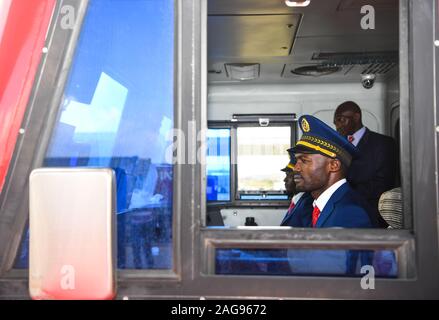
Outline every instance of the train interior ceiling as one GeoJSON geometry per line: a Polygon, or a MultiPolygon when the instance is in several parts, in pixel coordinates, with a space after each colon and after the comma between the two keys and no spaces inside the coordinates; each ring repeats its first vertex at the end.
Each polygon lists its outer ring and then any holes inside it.
{"type": "Polygon", "coordinates": [[[289,204],[283,194],[284,173],[279,170],[288,163],[287,149],[300,135],[297,123],[290,120],[305,114],[314,115],[333,127],[333,116],[337,105],[348,100],[355,101],[362,109],[364,125],[373,131],[395,137],[399,144],[399,9],[397,0],[368,1],[364,0],[353,0],[297,1],[308,6],[298,7],[286,6],[289,1],[269,0],[209,0],[207,22],[207,84],[208,88],[207,115],[209,129],[219,131],[208,135],[220,141],[223,133],[220,129],[229,128],[224,134],[229,140],[224,143],[230,152],[220,151],[222,156],[226,155],[231,163],[236,159],[236,164],[226,168],[209,159],[210,151],[208,151],[207,194],[208,211],[206,221],[207,226],[223,225],[231,227],[249,225],[279,226],[289,204]],[[370,76],[375,79],[372,87],[368,87],[365,80],[370,76]],[[268,125],[257,119],[269,119],[277,119],[268,125]],[[282,130],[291,123],[292,132],[282,130]],[[288,135],[286,140],[279,137],[282,132],[288,135]],[[264,178],[278,181],[262,182],[264,178]],[[271,127],[273,131],[261,132],[271,127]],[[280,151],[274,145],[283,146],[280,151]]]}

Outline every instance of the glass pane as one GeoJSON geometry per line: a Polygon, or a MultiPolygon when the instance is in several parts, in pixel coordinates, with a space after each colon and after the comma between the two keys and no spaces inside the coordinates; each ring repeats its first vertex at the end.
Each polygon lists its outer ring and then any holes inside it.
{"type": "Polygon", "coordinates": [[[172,147],[166,136],[173,126],[173,99],[174,23],[173,0],[91,0],[79,40],[58,118],[45,160],[44,166],[64,167],[88,166],[110,167],[115,170],[117,182],[118,268],[153,269],[172,269],[172,194],[173,168],[167,153],[172,147]]]}
{"type": "Polygon", "coordinates": [[[230,201],[230,140],[231,142],[230,133],[230,129],[209,129],[207,135],[207,192],[207,201],[230,201]]]}
{"type": "MultiPolygon", "coordinates": [[[[295,249],[216,249],[216,274],[239,275],[274,275],[331,276],[347,276],[352,277],[365,275],[367,268],[361,269],[365,266],[370,266],[373,270],[375,276],[385,278],[396,278],[398,274],[397,256],[393,250],[359,250],[295,249]]],[[[370,269],[366,272],[370,275],[370,269]]]]}
{"type": "Polygon", "coordinates": [[[237,159],[238,167],[238,190],[243,198],[243,193],[253,193],[251,194],[270,193],[283,194],[284,188],[284,174],[280,169],[285,167],[289,160],[288,153],[285,151],[290,147],[291,139],[291,128],[286,126],[284,127],[239,127],[237,131],[238,155],[237,159]]]}

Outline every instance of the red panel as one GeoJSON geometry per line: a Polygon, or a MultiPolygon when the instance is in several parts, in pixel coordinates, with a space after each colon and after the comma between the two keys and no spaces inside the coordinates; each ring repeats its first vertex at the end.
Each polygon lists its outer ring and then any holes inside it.
{"type": "Polygon", "coordinates": [[[2,189],[12,155],[31,91],[34,80],[41,58],[47,30],[56,0],[1,0],[0,5],[0,63],[1,67],[0,78],[0,192],[2,189]]]}

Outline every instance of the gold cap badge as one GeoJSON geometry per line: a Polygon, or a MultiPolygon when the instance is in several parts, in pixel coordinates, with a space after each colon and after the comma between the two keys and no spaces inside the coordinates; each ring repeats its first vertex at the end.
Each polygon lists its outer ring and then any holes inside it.
{"type": "Polygon", "coordinates": [[[304,117],[301,122],[301,124],[303,132],[308,132],[310,131],[310,127],[308,122],[304,117]]]}

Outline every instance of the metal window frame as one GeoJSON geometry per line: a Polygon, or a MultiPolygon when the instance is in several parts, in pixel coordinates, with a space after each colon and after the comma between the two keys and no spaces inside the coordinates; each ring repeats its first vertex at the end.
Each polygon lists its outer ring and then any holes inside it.
{"type": "MultiPolygon", "coordinates": [[[[230,182],[231,183],[230,188],[230,201],[222,201],[210,202],[209,206],[243,207],[284,207],[289,205],[289,200],[244,200],[240,199],[240,195],[237,188],[238,182],[238,176],[237,159],[238,153],[237,138],[237,131],[238,127],[259,127],[258,122],[254,121],[250,122],[246,121],[237,122],[233,121],[208,121],[208,128],[225,128],[230,129],[231,148],[230,149],[231,168],[230,175],[231,175],[230,182]]],[[[277,120],[269,125],[272,126],[281,126],[290,127],[290,145],[292,145],[296,142],[297,136],[297,119],[289,121],[281,121],[277,120]]]]}
{"type": "MultiPolygon", "coordinates": [[[[364,237],[359,237],[358,234],[362,229],[338,230],[315,230],[303,228],[293,235],[289,228],[284,228],[276,230],[276,236],[273,233],[265,235],[263,239],[251,236],[258,228],[252,228],[252,230],[236,230],[210,227],[203,230],[202,240],[206,243],[205,260],[203,274],[207,276],[211,276],[215,275],[215,250],[224,248],[249,249],[257,250],[262,249],[330,249],[351,250],[355,249],[362,250],[377,250],[386,249],[393,250],[397,253],[398,271],[398,278],[407,280],[415,276],[414,264],[404,264],[404,259],[408,258],[413,245],[413,240],[408,232],[404,234],[393,230],[388,231],[395,234],[393,239],[388,239],[384,233],[375,230],[367,235],[367,242],[364,241],[364,237]],[[311,233],[314,237],[313,241],[308,241],[311,233]],[[340,237],[345,237],[347,240],[340,240],[340,237]],[[282,240],[279,244],[279,234],[282,240]],[[384,245],[382,240],[388,240],[384,245]],[[244,242],[241,238],[245,238],[244,242]]],[[[322,278],[318,277],[310,276],[310,278],[322,278]]]]}
{"type": "MultiPolygon", "coordinates": [[[[437,4],[435,0],[418,1],[400,0],[400,91],[402,151],[401,156],[405,214],[409,217],[413,216],[413,230],[335,230],[327,229],[313,230],[299,229],[244,231],[203,228],[201,223],[206,210],[205,187],[205,167],[198,163],[193,165],[177,164],[174,185],[174,219],[175,243],[174,252],[177,256],[184,253],[184,260],[176,260],[179,279],[172,282],[162,278],[125,277],[120,275],[118,283],[118,297],[141,298],[196,298],[247,297],[272,298],[384,298],[399,299],[439,298],[439,276],[437,272],[439,265],[438,208],[438,183],[436,175],[438,164],[436,126],[439,120],[435,109],[438,89],[435,74],[439,69],[435,62],[438,49],[433,44],[434,36],[438,34],[437,4]],[[359,279],[328,277],[268,277],[222,276],[208,274],[212,246],[225,244],[248,245],[252,242],[266,246],[279,246],[284,240],[294,244],[307,245],[331,241],[335,247],[350,244],[380,248],[397,248],[402,254],[408,277],[404,279],[375,279],[375,290],[361,290],[359,279]]],[[[59,79],[65,79],[71,60],[62,58],[74,49],[73,32],[60,30],[51,33],[49,52],[43,64],[41,80],[31,101],[26,133],[19,142],[17,157],[12,167],[6,193],[0,210],[0,247],[1,261],[0,298],[28,298],[26,274],[15,278],[5,277],[5,268],[19,242],[26,215],[26,198],[21,196],[27,189],[27,177],[32,166],[37,144],[41,144],[43,130],[49,137],[52,126],[48,125],[54,117],[49,111],[57,110],[58,104],[51,102],[60,98],[63,88],[59,79]],[[46,63],[51,56],[57,63],[46,63]],[[49,90],[51,85],[56,91],[49,90]]],[[[207,0],[175,0],[179,7],[176,28],[176,123],[185,133],[189,132],[188,121],[195,121],[198,128],[207,129],[207,52],[206,48],[207,0]]],[[[87,0],[59,0],[82,9],[87,0]]],[[[192,146],[199,146],[201,142],[189,141],[192,146]]]]}
{"type": "Polygon", "coordinates": [[[28,219],[28,197],[23,195],[28,195],[28,178],[32,169],[38,167],[44,157],[50,134],[56,120],[57,112],[61,99],[80,29],[87,6],[89,0],[61,0],[56,3],[45,45],[47,52],[42,58],[22,125],[26,132],[18,138],[8,174],[8,180],[0,201],[0,277],[12,268],[19,246],[24,228],[28,219]],[[62,29],[61,24],[62,17],[61,10],[62,6],[68,6],[74,9],[76,16],[76,26],[72,29],[62,29]]]}
{"type": "MultiPolygon", "coordinates": [[[[435,148],[435,127],[432,123],[433,108],[424,113],[413,111],[421,106],[434,106],[433,95],[434,74],[424,61],[433,62],[433,40],[431,25],[436,13],[434,1],[413,2],[408,0],[400,0],[400,72],[401,138],[404,143],[401,151],[403,179],[405,221],[414,220],[414,230],[376,230],[372,229],[316,230],[296,229],[271,231],[266,229],[254,229],[247,231],[232,229],[225,230],[213,227],[196,230],[198,241],[196,251],[200,254],[195,274],[201,274],[199,281],[200,295],[228,296],[241,297],[245,296],[302,298],[313,297],[338,298],[422,298],[439,296],[439,278],[434,270],[439,266],[438,252],[437,213],[428,208],[437,208],[437,182],[433,179],[425,179],[425,177],[435,177],[435,156],[425,151],[435,148]],[[376,279],[376,290],[361,290],[359,279],[302,277],[229,276],[212,275],[215,247],[239,248],[258,245],[265,248],[285,247],[285,243],[308,247],[326,245],[328,241],[336,248],[351,245],[364,248],[396,249],[401,259],[399,267],[403,272],[400,279],[376,279]],[[425,47],[432,49],[428,54],[428,59],[412,59],[425,51],[425,47]],[[414,166],[421,154],[423,166],[414,166]],[[215,293],[208,286],[215,288],[215,293]],[[418,81],[423,76],[423,82],[418,81]],[[408,153],[410,157],[402,156],[408,153]]],[[[202,104],[202,109],[207,107],[202,104]]]]}
{"type": "MultiPolygon", "coordinates": [[[[267,205],[279,203],[284,203],[287,201],[265,200],[256,200],[252,201],[246,200],[242,200],[240,196],[241,195],[238,188],[239,177],[239,173],[237,165],[238,161],[238,131],[237,133],[239,127],[262,127],[256,122],[232,122],[235,129],[235,151],[233,155],[233,162],[235,167],[234,186],[235,193],[234,194],[234,202],[238,204],[245,205],[251,205],[255,204],[266,203],[267,205]]],[[[290,127],[290,146],[292,146],[296,139],[295,132],[295,127],[297,127],[297,120],[290,121],[278,121],[270,123],[269,127],[275,126],[276,127],[290,127]]]]}
{"type": "MultiPolygon", "coordinates": [[[[28,178],[31,171],[35,168],[42,166],[46,152],[56,121],[66,83],[68,79],[81,29],[87,10],[89,0],[58,0],[54,10],[46,41],[47,53],[42,59],[22,127],[27,130],[18,140],[8,175],[8,182],[4,187],[0,201],[0,298],[9,296],[28,297],[27,280],[27,270],[12,269],[20,246],[22,235],[28,219],[28,197],[22,195],[28,195],[28,178]],[[73,8],[76,18],[76,23],[73,29],[65,29],[60,25],[63,17],[61,9],[65,6],[73,8]]],[[[180,193],[175,191],[183,188],[182,177],[182,164],[174,165],[173,172],[174,177],[173,186],[173,267],[169,270],[118,270],[118,280],[129,282],[139,278],[146,280],[151,279],[155,284],[159,279],[175,286],[181,280],[180,229],[180,215],[182,204],[180,193]]],[[[181,34],[183,0],[174,0],[174,127],[188,129],[183,126],[182,97],[180,84],[182,74],[190,74],[190,70],[182,70],[182,41],[181,34]]],[[[177,141],[179,148],[184,148],[183,141],[177,141]]]]}

